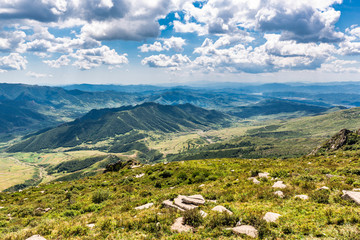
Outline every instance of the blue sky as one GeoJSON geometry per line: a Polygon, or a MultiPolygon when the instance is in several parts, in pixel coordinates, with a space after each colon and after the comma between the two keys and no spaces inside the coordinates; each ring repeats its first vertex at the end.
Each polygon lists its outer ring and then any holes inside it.
{"type": "Polygon", "coordinates": [[[360,81],[360,2],[352,0],[304,0],[300,1],[278,0],[217,0],[199,1],[177,0],[13,0],[0,0],[0,82],[51,85],[61,85],[78,83],[117,84],[179,84],[203,81],[268,82],[307,82],[360,81]]]}

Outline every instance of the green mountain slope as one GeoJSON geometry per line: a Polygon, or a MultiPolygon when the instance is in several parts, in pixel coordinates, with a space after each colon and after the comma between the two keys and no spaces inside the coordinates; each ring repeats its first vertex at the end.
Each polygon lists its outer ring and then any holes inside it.
{"type": "Polygon", "coordinates": [[[342,198],[342,191],[360,187],[359,163],[347,157],[321,156],[281,160],[283,159],[217,159],[181,162],[175,162],[167,164],[143,165],[133,168],[127,165],[118,172],[109,172],[77,181],[65,182],[53,182],[10,194],[0,193],[1,204],[0,215],[0,239],[24,239],[37,234],[49,239],[175,239],[252,239],[244,235],[237,235],[228,229],[240,225],[251,225],[257,229],[260,239],[359,239],[360,208],[356,204],[342,198]],[[162,205],[164,200],[172,200],[179,195],[193,195],[200,194],[206,199],[206,203],[196,208],[208,213],[203,219],[198,212],[182,212],[172,208],[167,208],[162,205]],[[191,225],[195,226],[194,231],[178,233],[170,228],[178,217],[186,217],[191,225]],[[262,219],[267,212],[281,214],[280,218],[271,224],[262,219]],[[232,215],[217,212],[212,210],[217,204],[232,211],[232,215]],[[287,186],[283,189],[273,188],[273,184],[280,179],[287,186]],[[258,172],[269,172],[269,178],[258,178],[258,172]],[[139,210],[134,208],[153,202],[150,208],[139,210]],[[282,191],[283,198],[273,194],[277,191],[282,191]],[[256,184],[249,177],[256,177],[260,181],[256,184]],[[306,195],[309,199],[303,200],[296,195],[306,195]],[[329,189],[319,189],[325,186],[329,189]]]}
{"type": "Polygon", "coordinates": [[[52,149],[62,147],[74,147],[86,142],[96,143],[100,141],[119,136],[135,131],[151,131],[165,133],[187,131],[197,129],[206,129],[211,126],[226,124],[229,117],[220,112],[207,110],[188,104],[173,106],[168,106],[152,103],[147,103],[133,107],[124,107],[112,109],[92,110],[83,117],[71,122],[32,136],[22,142],[10,147],[7,151],[14,152],[18,152],[39,151],[45,149],[52,149]]]}

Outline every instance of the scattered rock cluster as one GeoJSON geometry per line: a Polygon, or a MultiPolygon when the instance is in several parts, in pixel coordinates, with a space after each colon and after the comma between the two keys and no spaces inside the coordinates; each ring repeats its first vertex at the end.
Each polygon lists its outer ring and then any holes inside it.
{"type": "Polygon", "coordinates": [[[174,201],[169,200],[165,200],[162,204],[166,207],[174,208],[179,210],[181,211],[190,210],[196,208],[200,205],[206,204],[205,203],[205,199],[200,195],[194,195],[188,196],[180,195],[173,200],[174,201]]]}

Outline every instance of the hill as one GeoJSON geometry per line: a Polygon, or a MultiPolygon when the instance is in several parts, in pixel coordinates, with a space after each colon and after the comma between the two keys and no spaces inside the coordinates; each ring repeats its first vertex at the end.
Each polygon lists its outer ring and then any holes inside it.
{"type": "Polygon", "coordinates": [[[360,208],[354,203],[343,198],[342,190],[349,190],[360,187],[359,167],[357,161],[351,161],[352,157],[319,156],[290,159],[259,159],[255,160],[233,159],[216,159],[131,166],[126,164],[119,172],[110,172],[71,182],[53,182],[10,194],[0,193],[1,204],[0,215],[0,238],[8,240],[17,239],[25,239],[38,233],[47,239],[230,239],[240,238],[251,239],[245,235],[237,235],[230,229],[240,225],[250,225],[257,229],[258,239],[357,239],[359,231],[357,226],[360,222],[360,208]],[[196,195],[204,196],[205,202],[192,211],[182,211],[165,207],[163,201],[171,202],[180,195],[196,195]],[[193,231],[179,233],[171,227],[179,217],[184,217],[188,225],[194,226],[193,231]],[[279,214],[278,219],[267,222],[264,218],[267,212],[279,214]],[[217,212],[211,209],[219,205],[231,211],[232,215],[217,212]],[[272,186],[280,179],[286,186],[280,189],[272,186]],[[148,208],[134,209],[148,203],[148,208]],[[208,215],[203,218],[198,209],[203,211],[208,215]]]}
{"type": "Polygon", "coordinates": [[[85,143],[95,144],[101,141],[107,140],[111,138],[115,139],[115,144],[110,144],[110,151],[115,151],[114,145],[119,145],[128,144],[144,138],[149,131],[162,133],[183,132],[198,129],[207,129],[211,126],[220,126],[228,123],[229,117],[220,112],[207,110],[188,104],[173,106],[169,106],[152,103],[146,103],[139,105],[109,109],[93,110],[84,116],[73,121],[31,136],[27,139],[20,143],[16,144],[8,149],[9,152],[16,152],[20,151],[25,152],[34,152],[46,149],[53,149],[61,147],[69,148],[78,146],[85,143]],[[128,138],[126,142],[124,138],[128,138]]]}

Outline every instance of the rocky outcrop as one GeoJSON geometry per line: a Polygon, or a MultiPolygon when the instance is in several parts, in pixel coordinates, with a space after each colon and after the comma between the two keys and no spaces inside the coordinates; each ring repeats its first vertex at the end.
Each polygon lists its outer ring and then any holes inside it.
{"type": "Polygon", "coordinates": [[[168,200],[163,201],[162,205],[163,204],[166,207],[174,208],[179,210],[181,211],[190,210],[196,208],[200,205],[206,204],[204,203],[206,202],[202,195],[190,195],[192,196],[177,195],[179,196],[175,198],[174,201],[168,200]]]}
{"type": "Polygon", "coordinates": [[[123,161],[121,160],[115,163],[112,163],[107,165],[104,171],[104,173],[109,172],[116,172],[126,167],[131,168],[139,165],[139,162],[135,160],[131,160],[123,161]]]}
{"type": "Polygon", "coordinates": [[[319,153],[338,150],[346,145],[352,145],[359,142],[360,140],[360,129],[356,131],[351,131],[347,129],[342,129],[329,140],[312,151],[309,155],[315,155],[319,153]]]}

